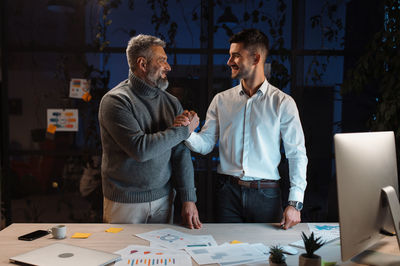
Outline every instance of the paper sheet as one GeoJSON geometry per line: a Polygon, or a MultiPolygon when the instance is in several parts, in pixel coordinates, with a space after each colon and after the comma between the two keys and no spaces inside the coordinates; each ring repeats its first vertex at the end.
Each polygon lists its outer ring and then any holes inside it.
{"type": "Polygon", "coordinates": [[[90,90],[90,81],[85,79],[81,79],[73,78],[70,82],[70,86],[69,97],[72,98],[76,98],[83,99],[84,97],[84,95],[88,95],[90,90]]]}
{"type": "Polygon", "coordinates": [[[47,109],[47,126],[48,130],[56,128],[55,132],[56,131],[78,131],[78,109],[47,109]]]}
{"type": "MultiPolygon", "coordinates": [[[[321,237],[321,241],[323,241],[327,243],[334,241],[340,238],[340,228],[338,224],[339,223],[308,223],[309,230],[314,233],[314,237],[317,238],[317,237],[321,237]]],[[[290,245],[296,247],[305,248],[304,243],[301,237],[301,235],[299,235],[299,240],[294,242],[290,243],[290,245]]]]}
{"type": "Polygon", "coordinates": [[[308,223],[309,230],[312,232],[314,232],[314,235],[320,236],[323,238],[339,238],[340,236],[340,228],[338,224],[336,223],[323,223],[325,224],[317,223],[308,223]]]}
{"type": "Polygon", "coordinates": [[[186,247],[200,247],[217,246],[217,243],[211,235],[192,235],[183,233],[169,228],[164,229],[152,231],[135,235],[141,238],[150,241],[152,246],[154,246],[154,244],[162,246],[167,248],[182,249],[186,247]]]}
{"type": "Polygon", "coordinates": [[[234,244],[232,245],[223,245],[215,247],[185,248],[185,249],[198,264],[206,264],[217,263],[223,265],[235,265],[258,262],[261,261],[268,261],[268,255],[265,254],[256,247],[248,244],[234,244]]]}
{"type": "Polygon", "coordinates": [[[181,250],[175,250],[149,247],[147,246],[131,245],[114,253],[121,254],[122,259],[114,264],[117,266],[128,265],[176,265],[183,266],[192,265],[192,261],[189,255],[185,251],[181,250]]]}

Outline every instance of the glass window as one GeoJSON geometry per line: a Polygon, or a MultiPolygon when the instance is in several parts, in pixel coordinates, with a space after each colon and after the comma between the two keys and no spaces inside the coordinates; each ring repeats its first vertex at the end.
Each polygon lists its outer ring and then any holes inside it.
{"type": "Polygon", "coordinates": [[[133,5],[129,6],[130,1],[122,1],[118,8],[112,9],[109,18],[112,22],[109,27],[107,35],[110,40],[110,45],[114,47],[126,47],[127,42],[131,36],[142,33],[145,34],[155,35],[160,37],[167,42],[168,47],[187,48],[187,47],[196,48],[200,48],[200,1],[135,1],[133,5]]]}
{"type": "Polygon", "coordinates": [[[344,35],[345,31],[344,27],[345,23],[345,13],[346,1],[337,1],[330,0],[326,1],[306,1],[305,16],[305,21],[304,44],[305,49],[343,49],[344,35]]]}

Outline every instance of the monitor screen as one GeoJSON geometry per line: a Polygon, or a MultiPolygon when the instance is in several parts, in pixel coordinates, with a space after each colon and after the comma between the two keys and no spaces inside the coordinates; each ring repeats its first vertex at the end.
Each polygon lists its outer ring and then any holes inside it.
{"type": "Polygon", "coordinates": [[[393,132],[369,132],[367,133],[343,133],[334,135],[335,154],[337,181],[341,250],[342,261],[345,261],[364,251],[383,237],[380,233],[382,228],[390,232],[394,232],[393,221],[382,193],[382,188],[389,186],[393,187],[395,192],[398,193],[398,183],[395,140],[393,132]]]}

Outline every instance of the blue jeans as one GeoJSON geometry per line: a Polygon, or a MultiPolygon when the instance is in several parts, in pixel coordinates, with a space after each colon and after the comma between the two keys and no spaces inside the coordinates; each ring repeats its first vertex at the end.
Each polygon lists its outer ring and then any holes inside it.
{"type": "Polygon", "coordinates": [[[244,187],[237,184],[233,184],[227,179],[222,176],[218,175],[217,200],[217,222],[224,223],[272,223],[281,221],[283,212],[282,209],[281,192],[279,187],[275,188],[267,188],[261,189],[244,187]]]}

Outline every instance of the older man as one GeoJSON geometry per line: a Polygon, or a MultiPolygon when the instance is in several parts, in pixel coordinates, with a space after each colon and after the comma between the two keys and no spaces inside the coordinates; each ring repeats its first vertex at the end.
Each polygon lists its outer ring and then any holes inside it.
{"type": "Polygon", "coordinates": [[[167,61],[167,56],[164,50],[165,44],[162,40],[153,36],[145,35],[139,35],[134,37],[129,41],[126,52],[129,66],[129,78],[121,83],[104,95],[100,104],[99,118],[103,151],[102,158],[102,178],[104,201],[104,221],[110,223],[163,223],[172,222],[174,194],[175,189],[179,192],[182,202],[182,214],[183,222],[190,228],[202,228],[195,203],[196,199],[193,168],[190,152],[183,143],[193,129],[194,123],[190,124],[188,119],[181,115],[183,111],[182,106],[176,98],[164,90],[168,87],[167,73],[172,69],[167,61]],[[175,126],[174,120],[179,121],[181,126],[175,126]]]}

